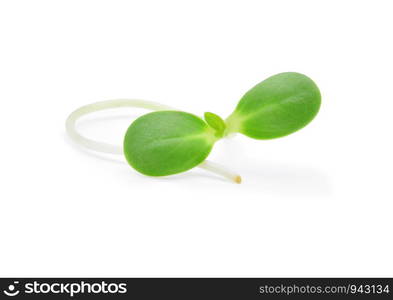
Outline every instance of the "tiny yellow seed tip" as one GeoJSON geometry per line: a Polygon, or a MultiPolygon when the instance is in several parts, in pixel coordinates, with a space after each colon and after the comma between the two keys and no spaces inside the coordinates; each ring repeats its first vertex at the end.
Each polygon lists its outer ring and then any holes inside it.
{"type": "Polygon", "coordinates": [[[242,180],[241,178],[242,177],[238,175],[238,176],[235,177],[234,180],[237,184],[240,184],[242,180]]]}

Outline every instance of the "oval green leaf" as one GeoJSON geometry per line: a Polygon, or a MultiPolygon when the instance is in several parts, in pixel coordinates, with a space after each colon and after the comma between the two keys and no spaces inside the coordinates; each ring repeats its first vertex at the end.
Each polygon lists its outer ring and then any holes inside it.
{"type": "Polygon", "coordinates": [[[243,96],[235,110],[232,114],[226,121],[228,129],[226,133],[235,132],[239,132],[256,139],[270,139],[285,136],[294,132],[306,126],[316,115],[319,109],[321,101],[321,97],[319,89],[313,81],[305,75],[293,72],[287,72],[278,74],[268,78],[257,85],[250,90],[243,96]]]}
{"type": "Polygon", "coordinates": [[[216,131],[215,135],[217,136],[215,137],[222,137],[224,133],[226,126],[226,125],[223,119],[219,116],[213,113],[209,112],[205,112],[204,114],[204,118],[205,120],[208,124],[210,126],[216,131]]]}
{"type": "Polygon", "coordinates": [[[143,174],[153,176],[163,176],[175,174],[186,171],[198,165],[204,161],[210,152],[216,140],[213,130],[200,118],[194,115],[188,113],[177,111],[159,111],[146,114],[138,118],[131,124],[126,133],[124,140],[124,154],[129,164],[135,169],[143,174]]]}

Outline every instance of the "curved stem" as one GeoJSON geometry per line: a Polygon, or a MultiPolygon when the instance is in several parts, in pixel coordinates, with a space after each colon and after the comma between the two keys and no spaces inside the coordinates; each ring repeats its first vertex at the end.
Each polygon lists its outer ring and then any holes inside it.
{"type": "MultiPolygon", "coordinates": [[[[154,111],[165,110],[174,110],[174,108],[154,102],[136,99],[118,99],[114,100],[110,100],[93,103],[79,108],[70,114],[66,121],[66,130],[71,139],[76,143],[94,151],[122,155],[124,149],[120,146],[93,140],[85,137],[80,134],[76,128],[76,124],[79,118],[85,115],[95,112],[108,109],[113,109],[123,107],[130,107],[143,108],[154,111]]],[[[197,167],[201,168],[219,175],[237,183],[241,183],[241,177],[238,175],[231,172],[225,168],[215,163],[206,160],[197,167]]]]}
{"type": "Polygon", "coordinates": [[[143,108],[151,110],[170,110],[174,108],[153,102],[135,99],[117,99],[115,100],[111,100],[98,102],[90,104],[84,106],[79,108],[70,114],[66,121],[66,130],[70,137],[77,143],[89,149],[94,151],[114,154],[123,154],[123,150],[121,146],[114,145],[93,140],[87,138],[83,136],[77,131],[76,127],[76,123],[79,118],[85,115],[95,112],[103,110],[124,107],[132,107],[143,108]]]}

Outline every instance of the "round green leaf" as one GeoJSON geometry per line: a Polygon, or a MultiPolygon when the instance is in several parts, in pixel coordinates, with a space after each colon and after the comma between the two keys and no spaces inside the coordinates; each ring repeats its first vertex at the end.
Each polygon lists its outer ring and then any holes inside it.
{"type": "Polygon", "coordinates": [[[207,125],[202,119],[194,115],[188,113],[177,111],[159,111],[146,114],[138,118],[131,124],[126,133],[124,140],[124,154],[129,164],[138,171],[143,174],[153,176],[161,176],[170,175],[186,171],[198,165],[204,161],[210,152],[215,141],[214,130],[207,125]]]}
{"type": "Polygon", "coordinates": [[[315,116],[319,109],[321,101],[320,91],[314,82],[309,78],[302,74],[291,72],[277,74],[268,78],[255,86],[244,95],[233,113],[226,121],[228,128],[226,134],[233,132],[239,132],[256,139],[270,139],[284,136],[294,132],[306,126],[315,116]]]}

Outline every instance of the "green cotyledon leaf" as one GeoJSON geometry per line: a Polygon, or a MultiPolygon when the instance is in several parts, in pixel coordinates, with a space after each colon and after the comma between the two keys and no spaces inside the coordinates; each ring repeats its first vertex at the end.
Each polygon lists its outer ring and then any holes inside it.
{"type": "Polygon", "coordinates": [[[316,84],[309,78],[303,74],[292,72],[287,72],[272,76],[261,82],[251,89],[243,96],[235,110],[226,121],[227,127],[226,134],[233,132],[239,132],[254,139],[270,139],[285,136],[294,132],[304,127],[315,117],[319,110],[321,102],[321,97],[320,92],[316,84]]]}
{"type": "Polygon", "coordinates": [[[186,171],[198,165],[204,161],[209,154],[214,144],[217,139],[214,134],[214,130],[207,125],[202,119],[189,113],[177,111],[158,111],[143,115],[134,121],[129,127],[125,135],[124,142],[124,154],[129,164],[135,169],[143,174],[153,176],[163,176],[175,174],[186,171]]]}

